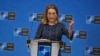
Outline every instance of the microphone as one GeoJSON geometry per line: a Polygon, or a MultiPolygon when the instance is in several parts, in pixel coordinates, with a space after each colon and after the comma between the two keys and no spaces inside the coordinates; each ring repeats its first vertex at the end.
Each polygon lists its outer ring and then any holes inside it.
{"type": "MultiPolygon", "coordinates": [[[[27,41],[27,44],[29,48],[30,41],[31,43],[30,36],[29,34],[27,41]]],[[[32,28],[33,24],[33,20],[30,27],[29,33],[30,35],[32,28]]]]}

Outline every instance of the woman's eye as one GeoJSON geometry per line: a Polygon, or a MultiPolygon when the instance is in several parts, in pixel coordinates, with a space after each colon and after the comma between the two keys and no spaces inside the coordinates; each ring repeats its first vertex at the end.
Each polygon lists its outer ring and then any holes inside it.
{"type": "Polygon", "coordinates": [[[53,15],[55,14],[54,12],[53,15]]]}
{"type": "Polygon", "coordinates": [[[52,13],[47,13],[50,15],[52,13]]]}

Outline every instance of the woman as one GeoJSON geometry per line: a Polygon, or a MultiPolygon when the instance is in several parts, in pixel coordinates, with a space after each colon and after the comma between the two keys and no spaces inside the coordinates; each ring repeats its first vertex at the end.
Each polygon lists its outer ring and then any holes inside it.
{"type": "MultiPolygon", "coordinates": [[[[52,4],[48,5],[45,11],[44,17],[38,28],[37,32],[36,33],[35,39],[48,39],[52,41],[61,41],[62,37],[62,35],[63,35],[67,36],[71,41],[73,38],[73,28],[74,22],[75,21],[71,20],[69,28],[69,30],[65,28],[67,27],[63,26],[65,25],[61,23],[58,21],[58,10],[56,6],[52,4]]],[[[58,55],[60,56],[60,54],[58,55]]]]}

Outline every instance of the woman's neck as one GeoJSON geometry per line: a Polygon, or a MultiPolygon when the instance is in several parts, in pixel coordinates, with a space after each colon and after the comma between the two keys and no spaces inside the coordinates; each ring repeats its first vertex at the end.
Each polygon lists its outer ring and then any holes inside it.
{"type": "Polygon", "coordinates": [[[50,22],[47,24],[51,25],[55,25],[55,22],[50,22]]]}

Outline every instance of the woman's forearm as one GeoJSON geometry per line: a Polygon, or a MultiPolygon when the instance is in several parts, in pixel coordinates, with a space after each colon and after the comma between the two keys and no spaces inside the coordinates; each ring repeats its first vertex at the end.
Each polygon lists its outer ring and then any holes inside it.
{"type": "Polygon", "coordinates": [[[69,29],[69,39],[73,34],[73,26],[70,26],[69,29]]]}

